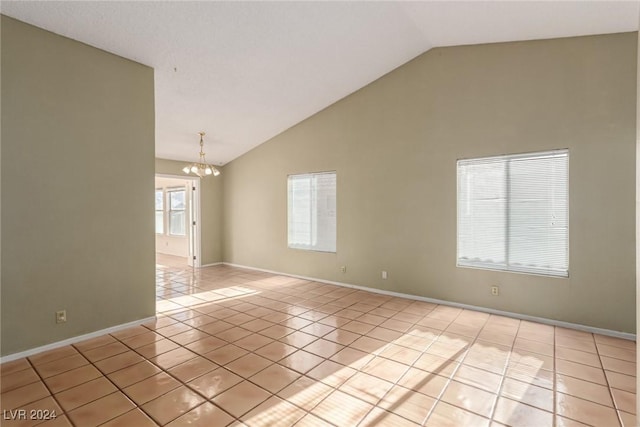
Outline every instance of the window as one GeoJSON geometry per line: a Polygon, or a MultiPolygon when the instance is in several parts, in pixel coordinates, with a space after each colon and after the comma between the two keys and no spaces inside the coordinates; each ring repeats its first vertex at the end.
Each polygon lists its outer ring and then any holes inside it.
{"type": "Polygon", "coordinates": [[[317,173],[297,175],[289,175],[288,180],[288,244],[290,248],[311,250],[327,252],[336,252],[336,172],[327,172],[325,173],[317,173]]]}
{"type": "Polygon", "coordinates": [[[186,236],[186,192],[183,188],[178,190],[168,190],[169,206],[169,234],[176,236],[186,236]]]}
{"type": "Polygon", "coordinates": [[[162,189],[156,189],[155,194],[155,230],[156,234],[164,234],[164,193],[162,189]]]}
{"type": "Polygon", "coordinates": [[[557,150],[549,152],[463,160],[457,161],[458,199],[457,261],[459,266],[483,268],[568,277],[568,150],[557,150]]]}

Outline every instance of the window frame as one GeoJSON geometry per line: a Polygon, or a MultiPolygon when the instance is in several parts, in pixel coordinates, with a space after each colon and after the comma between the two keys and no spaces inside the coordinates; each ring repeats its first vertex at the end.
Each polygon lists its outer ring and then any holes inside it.
{"type": "Polygon", "coordinates": [[[500,271],[524,274],[537,275],[554,278],[568,278],[570,273],[570,209],[569,205],[570,199],[570,178],[569,174],[570,166],[570,153],[568,148],[542,151],[471,158],[457,159],[456,165],[456,266],[463,268],[473,268],[494,271],[500,271]],[[509,255],[513,246],[512,239],[511,218],[511,207],[515,202],[510,196],[511,172],[509,162],[513,160],[532,159],[541,157],[564,157],[566,178],[564,183],[566,199],[564,202],[565,212],[566,229],[563,249],[566,250],[566,264],[562,270],[541,267],[519,266],[510,262],[509,255]],[[506,163],[506,170],[504,178],[505,192],[505,210],[504,227],[505,261],[502,263],[478,260],[474,261],[461,258],[461,205],[466,199],[461,199],[461,177],[460,168],[461,164],[483,164],[491,161],[502,162],[506,163]]]}
{"type": "Polygon", "coordinates": [[[171,187],[165,189],[166,196],[165,211],[165,221],[167,224],[165,235],[175,237],[187,237],[187,204],[187,192],[186,188],[182,187],[171,187]],[[184,228],[185,232],[182,234],[176,234],[172,232],[171,227],[171,212],[184,212],[184,228]],[[184,192],[184,201],[185,207],[182,209],[173,209],[171,203],[171,193],[184,192]]]}
{"type": "Polygon", "coordinates": [[[166,222],[165,207],[166,206],[165,193],[164,188],[156,188],[155,191],[156,197],[159,191],[162,195],[162,208],[161,210],[155,209],[156,216],[155,221],[156,219],[156,228],[155,226],[156,231],[155,234],[158,235],[165,235],[166,226],[166,222]],[[157,231],[157,216],[158,212],[162,212],[162,231],[160,232],[157,231]]]}
{"type": "MultiPolygon", "coordinates": [[[[290,249],[324,253],[337,253],[337,171],[331,170],[327,171],[301,173],[291,174],[287,175],[287,247],[290,249]],[[311,245],[307,245],[292,243],[290,239],[291,237],[291,217],[292,213],[291,186],[292,179],[307,177],[312,178],[324,175],[333,175],[334,185],[333,216],[335,224],[333,230],[334,235],[331,248],[315,247],[311,245]]],[[[314,192],[314,188],[310,188],[311,194],[312,196],[314,192]]],[[[313,227],[313,224],[309,223],[309,227],[313,227]]],[[[317,199],[316,197],[315,202],[317,207],[317,199]]],[[[313,201],[309,203],[313,205],[313,201]]]]}

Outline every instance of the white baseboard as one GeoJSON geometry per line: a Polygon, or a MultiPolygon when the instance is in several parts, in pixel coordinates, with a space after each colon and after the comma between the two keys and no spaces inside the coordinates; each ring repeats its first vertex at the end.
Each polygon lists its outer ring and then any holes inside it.
{"type": "Polygon", "coordinates": [[[292,277],[350,288],[361,290],[374,293],[426,302],[471,310],[529,321],[572,329],[624,339],[636,341],[636,334],[629,333],[594,327],[557,320],[534,316],[466,304],[402,293],[339,282],[286,273],[242,265],[224,262],[223,264],[235,267],[258,271],[292,277]]]}
{"type": "Polygon", "coordinates": [[[217,263],[212,263],[199,266],[201,267],[199,268],[210,267],[225,264],[222,262],[215,262],[217,263]]]}
{"type": "Polygon", "coordinates": [[[11,354],[6,356],[0,357],[0,364],[26,357],[39,353],[61,347],[101,336],[107,334],[143,324],[155,320],[156,316],[146,318],[111,327],[97,331],[70,338],[31,349],[17,353],[11,354]]]}

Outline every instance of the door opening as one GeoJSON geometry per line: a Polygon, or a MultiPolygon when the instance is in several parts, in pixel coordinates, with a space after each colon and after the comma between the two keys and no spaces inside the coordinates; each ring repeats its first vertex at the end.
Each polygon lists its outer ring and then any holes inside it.
{"type": "Polygon", "coordinates": [[[156,215],[155,219],[156,241],[156,257],[157,263],[177,267],[191,266],[197,268],[201,266],[200,223],[200,187],[199,179],[181,176],[160,174],[155,175],[155,203],[156,215]]]}

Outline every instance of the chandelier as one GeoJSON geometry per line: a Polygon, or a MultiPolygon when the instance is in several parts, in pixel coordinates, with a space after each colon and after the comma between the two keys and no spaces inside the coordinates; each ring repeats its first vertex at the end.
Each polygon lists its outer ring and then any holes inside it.
{"type": "Polygon", "coordinates": [[[213,176],[219,176],[220,172],[217,168],[212,165],[207,163],[205,158],[205,154],[203,151],[203,144],[204,146],[203,137],[206,133],[202,131],[199,132],[200,138],[200,146],[199,161],[186,166],[182,169],[185,174],[194,174],[202,178],[213,174],[213,176]]]}

